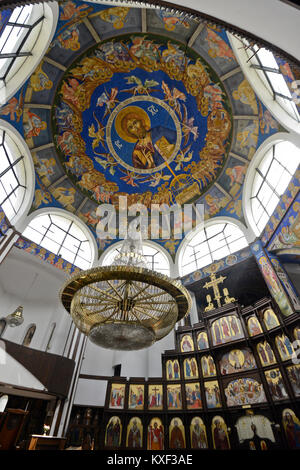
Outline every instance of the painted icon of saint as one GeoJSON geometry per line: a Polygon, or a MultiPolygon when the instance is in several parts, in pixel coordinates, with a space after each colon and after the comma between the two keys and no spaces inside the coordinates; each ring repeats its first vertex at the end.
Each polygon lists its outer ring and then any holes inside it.
{"type": "Polygon", "coordinates": [[[148,443],[147,448],[150,450],[163,450],[164,446],[164,432],[162,424],[160,420],[158,419],[152,419],[148,428],[148,443]]]}
{"type": "Polygon", "coordinates": [[[135,106],[128,106],[120,111],[117,116],[115,122],[115,126],[118,133],[121,138],[128,142],[136,143],[132,153],[132,164],[134,168],[143,169],[151,169],[161,165],[172,156],[175,146],[177,135],[176,131],[160,125],[152,128],[149,116],[142,108],[135,106]]]}

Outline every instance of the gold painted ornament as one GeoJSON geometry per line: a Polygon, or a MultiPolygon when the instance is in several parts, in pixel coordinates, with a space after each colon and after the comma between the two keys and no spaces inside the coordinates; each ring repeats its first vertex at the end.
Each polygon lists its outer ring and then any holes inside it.
{"type": "Polygon", "coordinates": [[[122,251],[116,257],[113,265],[93,268],[79,273],[66,282],[61,291],[60,296],[62,303],[71,316],[77,328],[89,337],[91,341],[104,348],[122,350],[136,350],[148,347],[164,337],[174,328],[176,322],[180,320],[189,312],[191,305],[191,296],[180,281],[172,279],[165,275],[146,268],[147,264],[141,250],[136,249],[135,245],[125,240],[122,251]]]}

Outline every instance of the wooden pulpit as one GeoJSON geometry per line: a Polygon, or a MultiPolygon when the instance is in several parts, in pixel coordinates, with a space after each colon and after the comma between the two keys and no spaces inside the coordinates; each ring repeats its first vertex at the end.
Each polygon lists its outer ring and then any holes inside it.
{"type": "Polygon", "coordinates": [[[66,441],[66,438],[58,437],[54,436],[40,435],[31,435],[30,438],[29,447],[28,445],[28,450],[64,450],[66,441]]]}

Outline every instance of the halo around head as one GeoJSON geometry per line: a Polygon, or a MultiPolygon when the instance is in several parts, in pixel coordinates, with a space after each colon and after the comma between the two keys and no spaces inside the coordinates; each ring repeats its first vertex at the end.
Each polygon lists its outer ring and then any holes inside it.
{"type": "Polygon", "coordinates": [[[119,136],[124,140],[131,143],[134,143],[138,140],[134,137],[127,131],[126,124],[127,119],[134,118],[138,119],[143,121],[146,128],[148,131],[151,127],[150,119],[148,115],[145,110],[140,107],[136,106],[129,106],[120,110],[116,117],[115,122],[115,128],[119,136]]]}

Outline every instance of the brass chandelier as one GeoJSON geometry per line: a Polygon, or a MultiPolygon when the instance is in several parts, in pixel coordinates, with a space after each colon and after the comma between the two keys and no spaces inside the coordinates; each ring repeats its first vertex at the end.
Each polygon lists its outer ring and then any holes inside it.
{"type": "Polygon", "coordinates": [[[174,328],[176,322],[180,320],[189,312],[191,305],[191,298],[189,293],[178,280],[174,280],[165,275],[147,268],[147,261],[143,255],[141,241],[128,237],[123,243],[121,250],[115,258],[111,266],[97,267],[84,271],[72,277],[61,289],[60,296],[62,303],[71,316],[77,328],[91,339],[93,343],[108,349],[127,350],[136,350],[148,347],[164,337],[174,328]]]}

